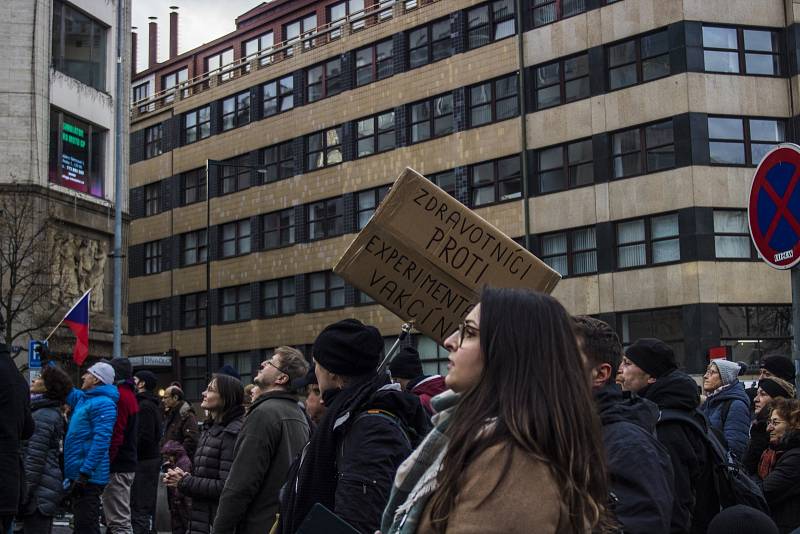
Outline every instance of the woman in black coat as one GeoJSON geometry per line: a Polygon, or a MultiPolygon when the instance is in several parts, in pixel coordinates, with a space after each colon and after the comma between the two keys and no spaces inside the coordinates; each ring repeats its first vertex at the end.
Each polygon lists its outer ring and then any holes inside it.
{"type": "Polygon", "coordinates": [[[227,375],[219,374],[214,376],[204,392],[201,407],[208,411],[210,416],[200,437],[195,454],[191,473],[187,473],[179,468],[170,469],[163,479],[167,486],[175,487],[183,494],[192,499],[190,526],[186,534],[209,534],[215,518],[219,499],[233,461],[235,441],[243,423],[244,410],[243,405],[243,385],[239,380],[227,375]]]}
{"type": "Polygon", "coordinates": [[[72,387],[72,383],[66,372],[54,367],[45,367],[40,376],[31,384],[31,407],[35,428],[33,436],[27,442],[24,453],[24,462],[27,490],[22,509],[25,534],[35,534],[50,533],[52,526],[52,522],[62,496],[62,485],[63,475],[59,459],[59,450],[64,434],[65,425],[61,410],[72,387]]]}
{"type": "Polygon", "coordinates": [[[770,447],[763,453],[758,472],[760,483],[771,512],[771,516],[782,534],[789,533],[800,526],[800,400],[778,398],[773,401],[773,408],[769,419],[768,430],[770,434],[770,447]]]}
{"type": "Polygon", "coordinates": [[[755,475],[763,452],[768,448],[770,440],[767,428],[771,410],[771,402],[776,398],[795,398],[795,389],[793,385],[786,381],[777,377],[769,377],[759,381],[756,394],[753,400],[754,412],[755,417],[750,426],[750,440],[745,454],[742,459],[742,465],[750,475],[755,475]]]}

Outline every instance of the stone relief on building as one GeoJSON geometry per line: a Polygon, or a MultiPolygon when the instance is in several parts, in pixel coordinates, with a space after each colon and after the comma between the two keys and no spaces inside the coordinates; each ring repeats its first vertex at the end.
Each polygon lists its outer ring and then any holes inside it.
{"type": "Polygon", "coordinates": [[[53,303],[58,305],[75,300],[85,293],[88,289],[92,289],[90,307],[91,311],[103,311],[104,307],[105,266],[107,260],[109,247],[107,242],[63,232],[57,232],[53,236],[54,277],[61,288],[60,292],[53,292],[53,303]]]}

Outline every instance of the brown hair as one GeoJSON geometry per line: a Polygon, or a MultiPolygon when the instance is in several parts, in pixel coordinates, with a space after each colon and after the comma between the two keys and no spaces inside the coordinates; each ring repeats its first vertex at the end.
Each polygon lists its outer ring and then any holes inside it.
{"type": "Polygon", "coordinates": [[[772,400],[770,403],[773,413],[777,412],[780,417],[786,421],[789,432],[800,431],[800,400],[796,399],[788,399],[779,397],[772,400]]]}
{"type": "Polygon", "coordinates": [[[289,388],[292,381],[302,378],[307,374],[309,367],[308,362],[300,351],[294,348],[285,346],[282,346],[275,349],[274,353],[279,356],[282,371],[288,375],[289,379],[289,388]]]}
{"type": "Polygon", "coordinates": [[[560,532],[573,533],[606,527],[607,482],[600,426],[591,397],[588,373],[580,356],[569,315],[555,299],[543,294],[521,289],[483,289],[480,304],[480,347],[485,364],[480,381],[463,395],[447,430],[449,446],[438,475],[438,489],[432,497],[431,519],[435,532],[445,532],[461,486],[461,477],[469,463],[492,445],[507,444],[507,456],[502,477],[510,476],[511,447],[516,447],[547,464],[562,496],[560,532]],[[496,418],[497,424],[488,427],[485,432],[476,433],[475,422],[496,418]]]}
{"type": "Polygon", "coordinates": [[[606,362],[613,368],[606,384],[614,384],[616,377],[616,373],[619,367],[622,355],[622,347],[618,335],[609,324],[601,320],[587,316],[573,316],[573,322],[575,331],[579,341],[582,352],[586,357],[588,366],[593,369],[606,362]]]}

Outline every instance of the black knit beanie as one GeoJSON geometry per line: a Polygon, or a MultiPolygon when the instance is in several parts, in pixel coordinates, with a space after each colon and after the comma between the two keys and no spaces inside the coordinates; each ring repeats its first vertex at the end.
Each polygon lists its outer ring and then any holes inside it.
{"type": "Polygon", "coordinates": [[[344,376],[359,376],[376,371],[380,361],[384,343],[379,331],[375,327],[366,325],[355,319],[346,319],[327,326],[318,336],[313,345],[313,359],[324,368],[332,373],[344,376]]]}
{"type": "Polygon", "coordinates": [[[787,381],[794,381],[796,374],[794,364],[789,358],[779,355],[772,355],[763,358],[760,365],[760,368],[765,369],[774,375],[787,381]]]}
{"type": "Polygon", "coordinates": [[[678,368],[675,362],[674,352],[671,347],[659,339],[651,338],[641,338],[625,349],[625,356],[644,371],[648,374],[655,378],[663,377],[678,368]]]}
{"type": "Polygon", "coordinates": [[[712,519],[708,526],[707,534],[778,534],[779,531],[774,521],[766,514],[756,509],[743,505],[736,505],[723,510],[712,519]]]}
{"type": "Polygon", "coordinates": [[[127,357],[116,357],[107,362],[114,368],[116,381],[119,382],[127,380],[132,378],[132,365],[127,357]]]}
{"type": "Polygon", "coordinates": [[[424,374],[419,354],[415,348],[411,347],[403,347],[389,365],[392,377],[406,379],[414,379],[424,374]]]}
{"type": "Polygon", "coordinates": [[[794,398],[795,393],[793,385],[782,379],[770,378],[764,378],[758,382],[758,388],[760,388],[772,398],[782,397],[783,398],[794,398]]]}
{"type": "Polygon", "coordinates": [[[144,383],[146,391],[153,391],[156,387],[157,383],[157,379],[156,375],[152,372],[147,370],[141,370],[136,372],[134,376],[144,383]]]}

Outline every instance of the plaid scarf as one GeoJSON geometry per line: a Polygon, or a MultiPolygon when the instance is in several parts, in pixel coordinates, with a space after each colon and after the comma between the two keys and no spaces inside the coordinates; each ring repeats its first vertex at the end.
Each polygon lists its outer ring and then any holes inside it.
{"type": "Polygon", "coordinates": [[[445,434],[461,396],[450,389],[432,399],[431,404],[437,413],[433,418],[434,428],[408,458],[399,466],[392,488],[388,503],[383,513],[381,529],[382,534],[415,534],[424,510],[430,497],[437,488],[437,475],[448,447],[449,438],[445,434]]]}

